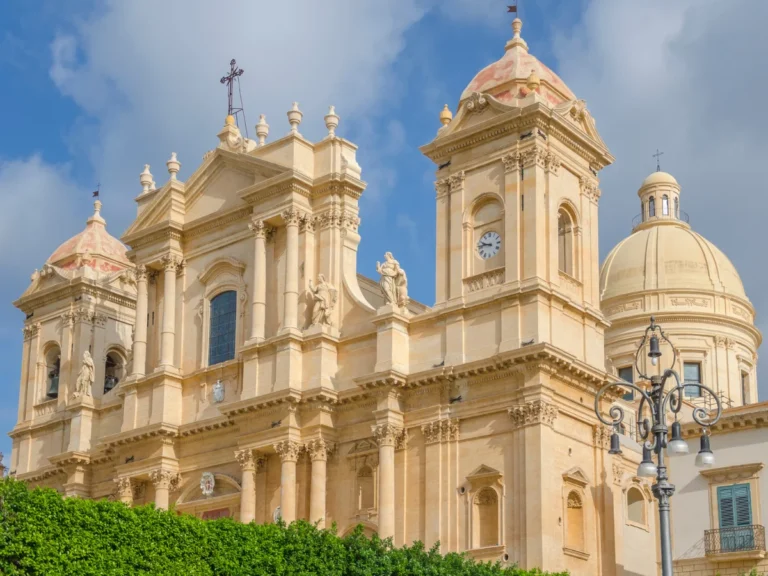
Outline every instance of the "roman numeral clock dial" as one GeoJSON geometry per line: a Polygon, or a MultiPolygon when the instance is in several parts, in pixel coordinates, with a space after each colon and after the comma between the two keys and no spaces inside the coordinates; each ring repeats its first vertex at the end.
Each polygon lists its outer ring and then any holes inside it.
{"type": "Polygon", "coordinates": [[[488,231],[480,238],[477,244],[477,250],[480,257],[486,260],[498,254],[501,247],[501,237],[496,231],[488,231]]]}

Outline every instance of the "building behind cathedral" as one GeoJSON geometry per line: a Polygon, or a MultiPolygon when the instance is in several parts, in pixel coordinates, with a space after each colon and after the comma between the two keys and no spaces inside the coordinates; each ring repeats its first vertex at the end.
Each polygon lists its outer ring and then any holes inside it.
{"type": "MultiPolygon", "coordinates": [[[[547,67],[529,53],[517,19],[502,58],[479,72],[461,95],[455,115],[445,106],[437,136],[420,150],[436,164],[435,304],[430,307],[407,298],[408,276],[393,254],[382,255],[377,281],[357,274],[357,250],[363,231],[357,202],[366,189],[354,144],[335,134],[340,121],[332,107],[325,119],[329,135],[314,143],[300,135],[302,115],[296,104],[288,113],[287,134],[268,141],[269,128],[262,117],[254,140],[244,139],[231,116],[226,118],[215,147],[185,182],[176,178],[181,165],[174,154],[167,163],[168,180],[157,185],[148,165],[141,174],[136,218],[119,242],[108,233],[98,200],[84,231],[58,247],[14,305],[26,314],[19,407],[10,468],[17,478],[73,496],[118,499],[128,504],[150,503],[207,518],[229,516],[245,522],[304,519],[347,532],[358,524],[401,545],[417,540],[477,557],[581,575],[656,574],[658,536],[649,482],[635,476],[640,451],[632,429],[625,430],[623,455],[607,454],[609,430],[597,421],[593,409],[596,390],[617,378],[634,381],[633,355],[652,313],[678,348],[680,373],[715,388],[730,407],[757,402],[756,364],[761,335],[754,326],[754,312],[732,263],[713,245],[691,230],[680,204],[680,186],[668,173],[653,173],[639,188],[642,213],[631,235],[610,253],[601,272],[598,251],[598,172],[613,161],[585,104],[547,67]]],[[[635,407],[635,399],[611,394],[603,403],[635,407]]]]}

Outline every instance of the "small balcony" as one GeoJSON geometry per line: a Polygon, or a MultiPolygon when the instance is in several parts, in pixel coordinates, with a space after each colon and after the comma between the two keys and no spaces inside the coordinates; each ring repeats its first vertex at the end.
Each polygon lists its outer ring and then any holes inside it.
{"type": "Polygon", "coordinates": [[[762,559],[766,556],[765,528],[760,525],[751,525],[709,530],[705,531],[705,551],[707,556],[717,561],[725,561],[741,559],[762,559]]]}

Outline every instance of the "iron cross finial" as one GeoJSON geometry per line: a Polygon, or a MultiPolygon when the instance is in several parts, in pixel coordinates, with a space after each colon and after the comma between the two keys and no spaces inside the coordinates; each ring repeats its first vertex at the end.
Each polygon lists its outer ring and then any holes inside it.
{"type": "Polygon", "coordinates": [[[228,88],[228,115],[233,115],[233,84],[235,79],[244,74],[244,70],[236,67],[236,60],[232,59],[230,62],[230,70],[229,74],[221,78],[220,83],[222,84],[226,84],[228,88]]]}
{"type": "Polygon", "coordinates": [[[664,154],[664,152],[660,152],[657,147],[657,149],[656,153],[651,157],[655,157],[657,161],[656,171],[659,172],[661,171],[660,164],[660,156],[664,154]]]}

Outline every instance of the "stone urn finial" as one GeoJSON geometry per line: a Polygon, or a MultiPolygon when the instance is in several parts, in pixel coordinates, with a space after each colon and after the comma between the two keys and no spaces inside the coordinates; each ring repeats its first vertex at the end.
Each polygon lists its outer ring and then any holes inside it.
{"type": "Polygon", "coordinates": [[[449,108],[448,104],[445,104],[444,107],[439,116],[440,121],[443,126],[447,126],[452,120],[453,116],[451,111],[449,108]]]}
{"type": "Polygon", "coordinates": [[[173,151],[170,158],[166,163],[167,168],[170,175],[170,180],[177,180],[177,173],[179,172],[181,164],[177,159],[177,154],[173,151]]]}
{"type": "Polygon", "coordinates": [[[259,121],[256,125],[256,133],[258,140],[258,146],[263,146],[267,137],[269,133],[269,126],[265,119],[265,115],[261,114],[259,117],[259,121]]]}
{"type": "Polygon", "coordinates": [[[292,108],[287,114],[289,122],[291,126],[291,134],[299,135],[298,128],[302,120],[303,114],[299,109],[297,102],[293,102],[292,108]]]}
{"type": "Polygon", "coordinates": [[[140,183],[142,186],[142,193],[148,192],[153,182],[153,177],[150,171],[150,165],[145,163],[144,169],[140,175],[140,183]]]}
{"type": "Polygon", "coordinates": [[[330,106],[328,114],[324,118],[326,126],[328,130],[328,136],[333,138],[335,135],[335,131],[339,124],[340,117],[335,113],[335,106],[330,106]]]}

